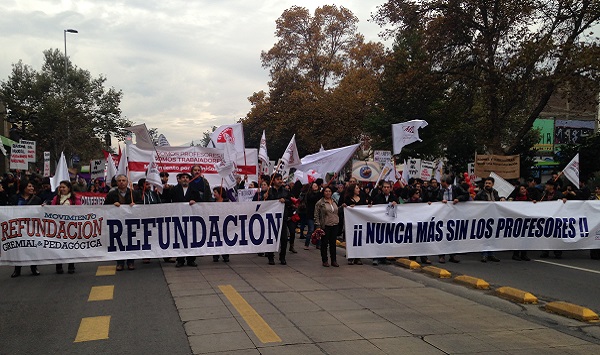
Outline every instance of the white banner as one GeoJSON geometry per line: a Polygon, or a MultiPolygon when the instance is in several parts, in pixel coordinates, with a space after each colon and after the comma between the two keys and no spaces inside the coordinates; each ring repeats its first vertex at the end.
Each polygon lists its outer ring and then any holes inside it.
{"type": "Polygon", "coordinates": [[[0,228],[2,235],[0,253],[0,265],[19,265],[44,264],[185,256],[273,252],[278,250],[280,233],[283,226],[283,204],[278,201],[239,203],[197,203],[191,206],[187,203],[174,203],[168,204],[123,206],[40,206],[0,207],[0,228]]]}
{"type": "Polygon", "coordinates": [[[600,201],[561,201],[539,202],[535,205],[531,202],[474,202],[447,204],[440,203],[397,205],[397,218],[386,213],[387,205],[361,206],[344,209],[348,258],[363,258],[431,255],[489,251],[514,250],[567,250],[600,248],[600,201]]]}
{"type": "MultiPolygon", "coordinates": [[[[192,166],[197,165],[202,166],[204,176],[209,182],[210,186],[220,186],[221,182],[221,178],[218,174],[215,168],[215,164],[220,163],[223,159],[224,151],[219,149],[199,147],[156,147],[157,153],[156,160],[159,166],[159,171],[169,172],[169,183],[173,185],[177,185],[176,175],[181,172],[185,172],[189,173],[192,166]]],[[[144,177],[148,166],[152,159],[152,155],[156,155],[155,150],[144,150],[132,145],[128,147],[129,168],[131,180],[135,182],[144,177]]],[[[258,181],[258,149],[246,149],[245,154],[238,154],[237,159],[237,169],[236,173],[243,176],[248,176],[248,181],[258,181]]]]}

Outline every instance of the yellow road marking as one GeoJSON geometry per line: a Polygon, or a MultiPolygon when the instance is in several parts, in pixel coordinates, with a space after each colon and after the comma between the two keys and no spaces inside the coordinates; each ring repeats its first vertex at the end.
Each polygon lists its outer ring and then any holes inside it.
{"type": "Polygon", "coordinates": [[[115,275],[116,273],[116,266],[112,265],[110,266],[99,266],[97,270],[96,276],[106,276],[115,275]]]}
{"type": "Polygon", "coordinates": [[[93,301],[100,301],[111,300],[113,299],[114,291],[114,285],[109,285],[105,286],[96,286],[92,287],[92,288],[89,295],[88,302],[93,301]]]}
{"type": "Polygon", "coordinates": [[[108,339],[109,328],[111,316],[100,316],[94,317],[82,318],[78,332],[74,343],[81,342],[97,340],[108,339]]]}
{"type": "Polygon", "coordinates": [[[220,285],[219,288],[229,301],[236,309],[262,343],[268,343],[281,342],[282,340],[264,320],[231,285],[220,285]]]}

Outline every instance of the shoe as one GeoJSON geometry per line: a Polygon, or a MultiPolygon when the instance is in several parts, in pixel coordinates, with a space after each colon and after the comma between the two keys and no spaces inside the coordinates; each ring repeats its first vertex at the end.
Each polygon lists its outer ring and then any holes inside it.
{"type": "Polygon", "coordinates": [[[486,263],[488,261],[488,257],[487,256],[483,256],[481,260],[481,262],[486,263]]]}
{"type": "Polygon", "coordinates": [[[523,256],[522,255],[521,260],[526,261],[530,261],[531,259],[527,256],[523,256]]]}
{"type": "Polygon", "coordinates": [[[33,276],[39,276],[40,274],[40,273],[37,268],[37,266],[33,265],[29,267],[31,268],[30,269],[33,276]]]}
{"type": "Polygon", "coordinates": [[[122,271],[124,268],[124,266],[122,265],[117,265],[116,267],[116,271],[122,271]]]}
{"type": "Polygon", "coordinates": [[[135,270],[135,268],[134,264],[128,264],[127,266],[128,270],[135,270]]]}
{"type": "Polygon", "coordinates": [[[549,253],[548,251],[544,251],[540,254],[540,258],[547,258],[549,257],[549,253]]]}
{"type": "Polygon", "coordinates": [[[331,266],[335,267],[339,267],[339,264],[337,262],[333,262],[332,261],[331,266]]]}
{"type": "Polygon", "coordinates": [[[228,263],[230,261],[229,257],[223,257],[223,262],[228,263]]]}
{"type": "Polygon", "coordinates": [[[150,263],[150,259],[143,259],[143,263],[145,264],[149,264],[150,263]]]}
{"type": "Polygon", "coordinates": [[[512,258],[512,260],[519,261],[523,260],[517,255],[513,255],[512,258]]]}
{"type": "Polygon", "coordinates": [[[213,262],[218,262],[219,260],[219,256],[213,256],[213,262]]]}
{"type": "Polygon", "coordinates": [[[454,263],[460,263],[460,260],[454,257],[450,257],[449,260],[449,262],[454,263]]]}
{"type": "Polygon", "coordinates": [[[15,278],[20,276],[21,275],[21,271],[20,268],[18,269],[15,268],[14,272],[11,274],[11,278],[15,278]]]}
{"type": "Polygon", "coordinates": [[[163,258],[163,261],[166,263],[175,263],[176,261],[172,258],[163,258]]]}
{"type": "Polygon", "coordinates": [[[329,267],[330,266],[328,262],[324,262],[322,263],[323,267],[329,267]]]}
{"type": "Polygon", "coordinates": [[[292,247],[288,250],[292,253],[297,253],[297,251],[292,247]]]}
{"type": "Polygon", "coordinates": [[[426,259],[424,260],[422,260],[421,263],[426,264],[432,264],[432,262],[430,260],[426,259]]]}
{"type": "Polygon", "coordinates": [[[264,257],[265,255],[265,253],[258,253],[257,255],[261,257],[264,257]]]}
{"type": "Polygon", "coordinates": [[[500,262],[500,258],[499,260],[496,256],[493,255],[490,255],[488,258],[489,261],[496,262],[500,262]]]}
{"type": "Polygon", "coordinates": [[[183,267],[184,265],[184,263],[177,262],[175,266],[177,268],[183,267]]]}
{"type": "Polygon", "coordinates": [[[309,250],[309,246],[305,246],[304,249],[305,250],[309,250]]]}
{"type": "Polygon", "coordinates": [[[270,265],[275,265],[275,262],[273,258],[269,258],[268,263],[270,265]]]}
{"type": "Polygon", "coordinates": [[[68,274],[74,274],[75,272],[75,268],[69,268],[68,270],[68,274]]]}
{"type": "Polygon", "coordinates": [[[378,266],[379,264],[380,263],[376,260],[373,260],[372,263],[373,266],[378,266]]]}
{"type": "Polygon", "coordinates": [[[187,266],[192,267],[196,267],[198,266],[196,262],[194,261],[188,261],[187,264],[187,266]]]}
{"type": "Polygon", "coordinates": [[[283,265],[287,265],[287,263],[285,259],[280,259],[280,264],[283,265]]]}
{"type": "Polygon", "coordinates": [[[354,259],[354,264],[359,265],[363,265],[362,261],[360,260],[362,259],[354,259]]]}
{"type": "Polygon", "coordinates": [[[439,263],[443,264],[446,263],[445,257],[441,256],[443,257],[439,257],[439,263]]]}
{"type": "Polygon", "coordinates": [[[317,244],[316,249],[320,249],[320,246],[318,245],[317,244]]]}
{"type": "Polygon", "coordinates": [[[348,265],[354,265],[354,261],[352,259],[348,259],[348,265]]]}
{"type": "Polygon", "coordinates": [[[63,274],[64,272],[62,265],[57,265],[56,268],[56,273],[59,274],[63,274]]]}

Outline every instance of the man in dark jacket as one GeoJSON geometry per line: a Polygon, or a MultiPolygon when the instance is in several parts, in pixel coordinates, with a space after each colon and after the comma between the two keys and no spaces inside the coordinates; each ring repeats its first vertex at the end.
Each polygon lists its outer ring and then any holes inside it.
{"type": "MultiPolygon", "coordinates": [[[[285,188],[281,173],[275,173],[272,178],[272,184],[265,196],[266,200],[279,200],[280,202],[285,204],[284,215],[283,219],[285,223],[281,226],[280,241],[279,260],[282,265],[286,265],[286,255],[288,239],[288,230],[287,225],[293,212],[293,204],[292,204],[290,191],[285,188]]],[[[268,258],[269,265],[274,265],[274,252],[269,252],[265,254],[268,258]]]]}
{"type": "MultiPolygon", "coordinates": [[[[494,177],[488,177],[484,179],[484,187],[475,197],[475,201],[492,201],[490,202],[499,201],[504,201],[505,199],[504,197],[500,197],[498,191],[493,188],[495,181],[494,177]]],[[[497,262],[501,261],[493,253],[492,251],[482,251],[482,257],[481,262],[485,262],[490,261],[497,262]]]]}
{"type": "MultiPolygon", "coordinates": [[[[171,189],[168,202],[188,202],[191,206],[197,202],[203,201],[202,197],[196,188],[189,183],[192,177],[189,173],[178,173],[177,178],[178,184],[171,189]]],[[[183,266],[186,261],[187,265],[193,267],[197,266],[195,256],[190,256],[186,257],[177,257],[176,262],[176,267],[178,268],[183,266]]]]}
{"type": "MultiPolygon", "coordinates": [[[[457,185],[453,185],[453,181],[451,176],[444,176],[441,180],[441,187],[438,194],[437,201],[444,203],[452,202],[454,204],[461,202],[468,201],[470,197],[468,191],[464,190],[464,189],[457,185]]],[[[449,262],[457,263],[461,261],[456,258],[456,254],[449,254],[449,262]]],[[[439,263],[446,263],[445,254],[441,254],[439,257],[439,263]]]]}
{"type": "MultiPolygon", "coordinates": [[[[131,205],[143,203],[139,191],[133,191],[128,186],[128,179],[126,175],[121,174],[116,176],[117,188],[110,191],[105,198],[104,205],[112,205],[119,207],[123,204],[131,205]]],[[[123,271],[125,260],[118,260],[116,271],[123,271]]],[[[128,269],[133,271],[135,268],[133,259],[126,260],[128,269]]]]}

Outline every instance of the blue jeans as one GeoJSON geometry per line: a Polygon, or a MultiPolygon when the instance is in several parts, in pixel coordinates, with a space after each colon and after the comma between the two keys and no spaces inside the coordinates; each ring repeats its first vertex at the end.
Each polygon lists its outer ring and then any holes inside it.
{"type": "MultiPolygon", "coordinates": [[[[311,240],[311,236],[315,229],[314,224],[314,218],[307,218],[306,220],[306,224],[308,228],[306,237],[305,241],[305,245],[306,247],[309,246],[311,240]]],[[[301,233],[303,232],[303,228],[301,228],[301,233]]]]}

